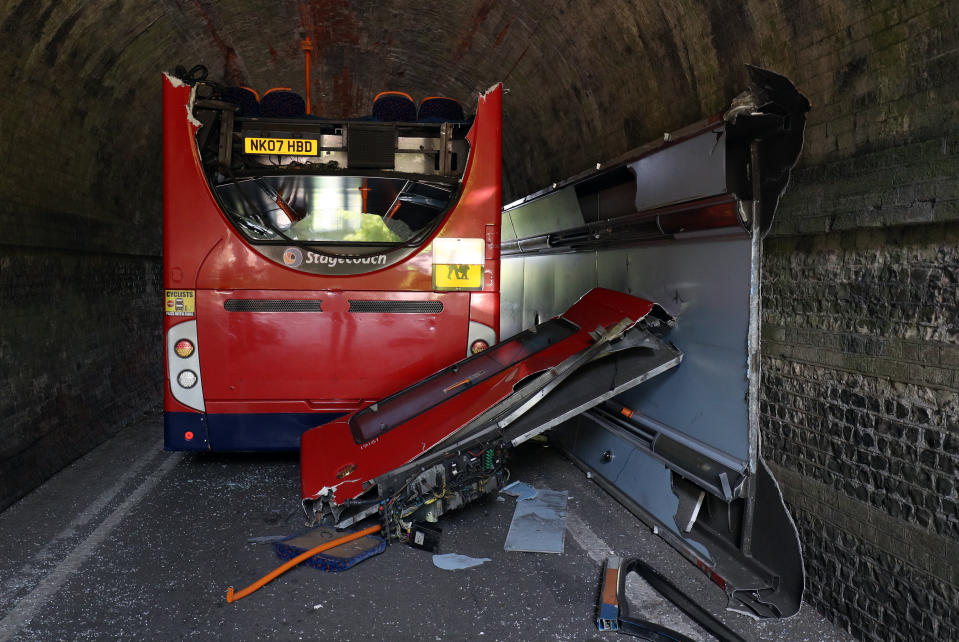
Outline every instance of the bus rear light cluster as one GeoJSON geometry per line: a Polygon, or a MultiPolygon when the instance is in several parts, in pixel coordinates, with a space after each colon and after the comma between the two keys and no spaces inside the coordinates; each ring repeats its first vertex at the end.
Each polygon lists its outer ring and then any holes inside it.
{"type": "Polygon", "coordinates": [[[197,334],[197,321],[192,320],[179,323],[169,328],[166,333],[166,362],[169,381],[169,392],[175,400],[191,409],[204,412],[205,407],[197,334]]]}
{"type": "Polygon", "coordinates": [[[175,343],[174,351],[180,358],[186,358],[193,354],[195,348],[193,343],[187,339],[181,339],[175,343]]]}
{"type": "Polygon", "coordinates": [[[471,354],[477,354],[488,349],[489,345],[486,340],[478,339],[471,344],[470,349],[471,354]]]}

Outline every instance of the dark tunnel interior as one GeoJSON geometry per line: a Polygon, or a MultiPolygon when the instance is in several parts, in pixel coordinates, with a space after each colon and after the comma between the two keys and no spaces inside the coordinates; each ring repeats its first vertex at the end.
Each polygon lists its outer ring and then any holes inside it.
{"type": "Polygon", "coordinates": [[[762,446],[799,528],[806,554],[808,601],[833,622],[862,639],[881,639],[882,628],[872,611],[888,600],[917,605],[916,587],[930,587],[931,606],[892,625],[906,639],[934,629],[940,639],[959,638],[959,501],[955,481],[959,463],[959,18],[955,3],[931,1],[775,0],[668,2],[663,0],[410,2],[403,0],[92,0],[84,2],[9,0],[0,6],[0,70],[7,82],[0,98],[0,309],[0,508],[8,507],[59,470],[146,413],[159,413],[162,397],[162,72],[202,63],[215,81],[257,88],[286,87],[304,91],[303,37],[312,40],[312,112],[334,118],[366,115],[380,90],[401,90],[415,97],[450,96],[469,106],[492,84],[504,82],[503,164],[504,202],[510,202],[709,115],[720,114],[747,84],[746,63],[787,75],[810,100],[805,146],[764,248],[762,446]]]}

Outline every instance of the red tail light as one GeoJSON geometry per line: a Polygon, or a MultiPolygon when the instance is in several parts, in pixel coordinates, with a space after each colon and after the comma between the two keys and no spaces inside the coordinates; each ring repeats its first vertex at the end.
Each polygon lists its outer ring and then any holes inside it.
{"type": "Polygon", "coordinates": [[[180,339],[175,345],[174,350],[177,355],[182,358],[186,358],[193,354],[194,350],[194,344],[187,339],[180,339]]]}
{"type": "Polygon", "coordinates": [[[480,339],[473,342],[470,347],[470,352],[473,354],[477,354],[489,348],[489,344],[484,340],[480,339]]]}

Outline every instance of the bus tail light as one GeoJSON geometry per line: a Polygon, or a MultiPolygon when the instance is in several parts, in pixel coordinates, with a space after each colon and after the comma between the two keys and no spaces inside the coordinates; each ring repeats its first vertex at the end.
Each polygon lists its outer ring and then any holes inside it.
{"type": "Polygon", "coordinates": [[[497,337],[494,328],[482,323],[470,320],[468,326],[467,351],[466,355],[470,356],[481,352],[497,342],[497,337]]]}
{"type": "Polygon", "coordinates": [[[192,342],[187,339],[181,339],[175,343],[174,351],[180,358],[186,358],[193,354],[194,350],[194,346],[192,342]]]}
{"type": "Polygon", "coordinates": [[[471,354],[477,354],[489,348],[489,344],[485,340],[481,339],[477,339],[471,344],[470,349],[471,354]]]}

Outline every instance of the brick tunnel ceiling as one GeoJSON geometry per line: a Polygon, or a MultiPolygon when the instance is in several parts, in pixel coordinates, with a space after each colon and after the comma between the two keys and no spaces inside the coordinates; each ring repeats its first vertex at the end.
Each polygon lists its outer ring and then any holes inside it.
{"type": "MultiPolygon", "coordinates": [[[[517,0],[472,0],[461,2],[306,0],[222,2],[213,0],[101,1],[66,3],[49,0],[19,0],[0,10],[4,54],[14,80],[32,98],[8,100],[9,121],[29,124],[12,132],[10,150],[27,149],[59,171],[50,189],[25,196],[33,208],[85,219],[84,236],[96,240],[96,225],[145,224],[152,231],[130,242],[146,250],[159,248],[160,173],[160,71],[203,63],[213,79],[263,90],[276,86],[303,87],[302,37],[309,35],[315,46],[312,76],[314,113],[338,118],[368,114],[373,96],[383,89],[408,91],[416,100],[429,95],[448,95],[473,105],[477,94],[500,80],[507,86],[504,125],[504,197],[508,201],[619,155],[668,131],[723,110],[734,95],[746,87],[745,61],[766,66],[795,77],[802,57],[784,43],[797,39],[807,24],[826,24],[839,18],[814,3],[752,1],[738,6],[723,0],[711,0],[695,7],[665,0],[525,2],[517,0]]],[[[36,162],[12,168],[11,185],[35,171],[36,162]]],[[[842,19],[854,23],[850,16],[866,5],[850,3],[842,19]]]]}

